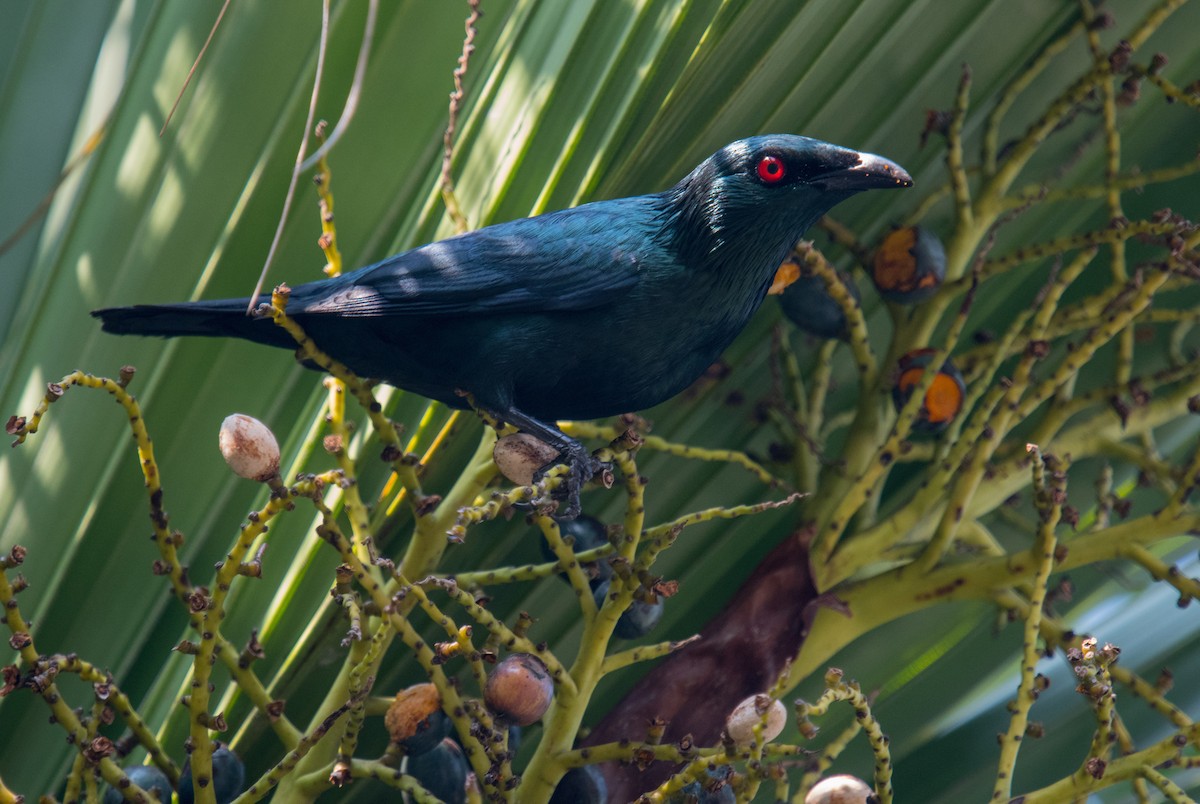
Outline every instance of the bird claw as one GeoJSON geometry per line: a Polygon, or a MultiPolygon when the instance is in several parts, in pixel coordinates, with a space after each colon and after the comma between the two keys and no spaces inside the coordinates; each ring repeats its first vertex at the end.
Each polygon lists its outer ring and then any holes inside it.
{"type": "Polygon", "coordinates": [[[581,445],[577,445],[564,451],[552,462],[544,466],[535,473],[534,483],[541,481],[548,471],[560,465],[568,466],[568,471],[563,477],[563,482],[553,492],[554,497],[565,502],[565,506],[555,513],[556,517],[566,520],[572,520],[578,517],[582,511],[580,497],[582,490],[589,481],[598,476],[604,481],[606,486],[611,486],[612,469],[611,465],[597,459],[581,445]]]}

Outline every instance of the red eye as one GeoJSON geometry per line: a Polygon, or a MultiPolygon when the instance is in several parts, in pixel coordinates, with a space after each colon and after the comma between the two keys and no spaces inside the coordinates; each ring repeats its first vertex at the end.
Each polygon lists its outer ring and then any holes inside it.
{"type": "Polygon", "coordinates": [[[765,156],[759,162],[757,166],[757,173],[759,177],[764,183],[771,184],[775,184],[781,181],[786,174],[785,166],[781,159],[775,156],[765,156]]]}

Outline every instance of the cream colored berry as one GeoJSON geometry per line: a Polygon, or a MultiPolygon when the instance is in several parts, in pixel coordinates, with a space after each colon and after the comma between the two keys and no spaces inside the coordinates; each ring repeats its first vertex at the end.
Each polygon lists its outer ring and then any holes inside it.
{"type": "Polygon", "coordinates": [[[232,414],[223,421],[219,434],[219,447],[226,462],[235,473],[244,478],[264,482],[279,475],[280,451],[275,437],[269,428],[259,420],[243,414],[232,414]]]}
{"type": "Polygon", "coordinates": [[[493,448],[493,458],[500,471],[508,480],[517,485],[531,485],[537,471],[552,462],[558,455],[558,451],[531,435],[524,433],[514,433],[499,439],[493,448]]]}
{"type": "Polygon", "coordinates": [[[766,715],[761,737],[764,744],[774,740],[782,731],[786,723],[787,711],[783,703],[761,694],[748,697],[742,701],[731,711],[726,720],[726,731],[734,742],[740,745],[744,745],[754,741],[753,728],[764,720],[762,715],[766,715]]]}
{"type": "Polygon", "coordinates": [[[805,799],[805,804],[870,804],[877,801],[872,788],[860,779],[849,775],[838,775],[823,779],[811,789],[805,799]]]}

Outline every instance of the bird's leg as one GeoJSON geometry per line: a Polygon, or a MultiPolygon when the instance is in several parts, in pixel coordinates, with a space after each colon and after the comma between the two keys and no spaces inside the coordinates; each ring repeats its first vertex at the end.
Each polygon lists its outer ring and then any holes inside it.
{"type": "Polygon", "coordinates": [[[557,450],[560,454],[554,461],[540,468],[535,475],[534,480],[540,480],[548,470],[561,463],[569,467],[564,486],[566,508],[556,515],[564,519],[574,519],[581,513],[580,494],[585,484],[595,475],[607,467],[604,463],[595,458],[585,446],[552,426],[510,407],[502,411],[491,412],[497,418],[513,425],[523,432],[533,436],[557,450]]]}

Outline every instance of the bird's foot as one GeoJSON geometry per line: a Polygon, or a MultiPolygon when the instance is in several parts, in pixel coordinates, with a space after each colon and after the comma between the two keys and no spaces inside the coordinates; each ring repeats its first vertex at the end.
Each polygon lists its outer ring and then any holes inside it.
{"type": "Polygon", "coordinates": [[[544,466],[535,473],[534,482],[539,483],[553,469],[559,466],[566,466],[566,473],[562,476],[562,482],[552,491],[552,497],[566,504],[554,514],[559,518],[569,520],[577,518],[581,512],[580,495],[585,485],[594,478],[599,477],[607,487],[612,485],[612,468],[611,464],[598,460],[582,444],[574,443],[566,448],[554,461],[544,466]]]}

